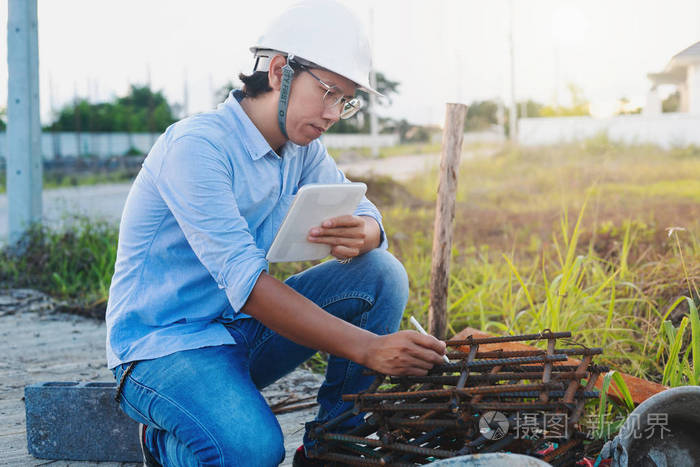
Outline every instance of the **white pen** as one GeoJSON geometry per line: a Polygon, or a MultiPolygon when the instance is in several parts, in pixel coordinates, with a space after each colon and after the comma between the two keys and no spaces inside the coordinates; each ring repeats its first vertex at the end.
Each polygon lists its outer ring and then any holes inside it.
{"type": "MultiPolygon", "coordinates": [[[[416,319],[412,316],[410,316],[409,320],[410,322],[418,331],[419,332],[424,335],[429,335],[416,319]]],[[[449,359],[446,355],[443,355],[443,358],[446,363],[451,363],[449,359]]]]}

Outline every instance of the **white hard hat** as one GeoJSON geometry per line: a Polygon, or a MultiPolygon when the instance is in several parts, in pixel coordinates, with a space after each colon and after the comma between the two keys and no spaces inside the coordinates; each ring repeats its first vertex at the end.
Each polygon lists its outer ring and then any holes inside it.
{"type": "Polygon", "coordinates": [[[356,16],[344,6],[333,0],[304,0],[294,5],[273,20],[265,32],[250,50],[263,61],[256,62],[256,71],[266,71],[271,53],[279,52],[303,59],[353,81],[361,89],[382,96],[370,86],[369,77],[371,65],[371,52],[364,28],[356,16]]]}

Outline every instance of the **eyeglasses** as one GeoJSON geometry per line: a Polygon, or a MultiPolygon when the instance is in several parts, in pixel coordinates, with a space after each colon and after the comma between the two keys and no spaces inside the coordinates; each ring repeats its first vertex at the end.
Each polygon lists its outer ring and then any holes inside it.
{"type": "Polygon", "coordinates": [[[307,72],[323,86],[326,91],[322,99],[323,104],[327,108],[333,108],[340,104],[341,108],[340,119],[347,119],[355,115],[360,109],[363,103],[357,98],[348,98],[335,86],[329,85],[322,80],[317,76],[306,66],[302,66],[301,69],[307,72]]]}

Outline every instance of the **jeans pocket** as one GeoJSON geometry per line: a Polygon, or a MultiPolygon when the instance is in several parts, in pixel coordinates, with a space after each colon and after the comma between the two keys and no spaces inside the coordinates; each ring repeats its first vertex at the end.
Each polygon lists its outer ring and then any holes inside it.
{"type": "Polygon", "coordinates": [[[254,320],[251,318],[241,318],[233,321],[229,323],[225,323],[224,325],[226,329],[234,340],[236,345],[244,345],[248,348],[250,348],[250,344],[248,338],[245,327],[249,326],[249,322],[254,320]]]}

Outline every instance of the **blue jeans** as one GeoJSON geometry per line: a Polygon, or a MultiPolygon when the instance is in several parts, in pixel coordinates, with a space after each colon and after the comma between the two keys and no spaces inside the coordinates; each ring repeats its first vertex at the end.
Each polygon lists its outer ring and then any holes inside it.
{"type": "MultiPolygon", "coordinates": [[[[267,328],[254,318],[236,320],[226,326],[236,341],[235,345],[215,346],[183,351],[151,360],[140,361],[126,379],[122,391],[121,408],[132,418],[147,425],[146,446],[163,465],[254,465],[258,466],[277,465],[284,459],[283,437],[279,424],[259,391],[287,374],[314,354],[315,350],[296,344],[267,328]]],[[[346,264],[328,261],[288,278],[285,283],[330,313],[350,323],[378,334],[389,334],[398,330],[408,295],[407,275],[401,264],[387,251],[374,249],[346,264]]],[[[316,421],[325,421],[347,410],[352,404],[341,400],[341,394],[358,392],[368,387],[374,376],[362,375],[363,366],[331,355],[328,363],[325,380],[318,393],[319,410],[316,421]]],[[[127,365],[115,367],[115,376],[119,381],[127,365]]]]}

